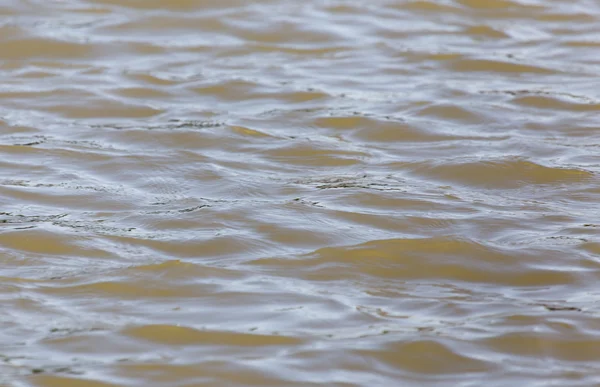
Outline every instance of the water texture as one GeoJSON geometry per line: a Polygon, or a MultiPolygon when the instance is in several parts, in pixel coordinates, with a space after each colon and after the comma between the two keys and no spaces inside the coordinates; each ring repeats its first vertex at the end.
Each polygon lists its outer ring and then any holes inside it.
{"type": "Polygon", "coordinates": [[[591,386],[600,384],[600,3],[594,0],[261,0],[3,0],[0,7],[0,387],[201,386],[385,386],[408,385],[497,386],[591,386]]]}

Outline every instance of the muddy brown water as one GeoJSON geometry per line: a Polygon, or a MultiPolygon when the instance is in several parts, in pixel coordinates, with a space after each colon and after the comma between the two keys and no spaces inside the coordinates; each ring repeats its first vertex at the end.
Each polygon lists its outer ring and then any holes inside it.
{"type": "Polygon", "coordinates": [[[304,0],[4,0],[0,8],[0,387],[140,386],[388,386],[405,385],[500,386],[600,386],[600,2],[589,0],[304,0]]]}

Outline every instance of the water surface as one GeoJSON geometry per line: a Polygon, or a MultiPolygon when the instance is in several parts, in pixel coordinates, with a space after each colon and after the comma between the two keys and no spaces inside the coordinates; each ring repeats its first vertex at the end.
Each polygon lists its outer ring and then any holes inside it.
{"type": "Polygon", "coordinates": [[[600,205],[600,3],[589,0],[371,0],[262,0],[4,0],[0,12],[0,385],[13,387],[138,386],[305,386],[482,385],[599,385],[600,333],[600,205]]]}

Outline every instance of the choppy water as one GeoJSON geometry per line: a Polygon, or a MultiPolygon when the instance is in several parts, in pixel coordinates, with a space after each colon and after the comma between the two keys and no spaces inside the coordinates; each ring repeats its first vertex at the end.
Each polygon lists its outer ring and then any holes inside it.
{"type": "Polygon", "coordinates": [[[542,385],[590,386],[600,383],[600,13],[596,0],[372,0],[264,0],[3,0],[0,9],[0,386],[245,386],[542,385]]]}

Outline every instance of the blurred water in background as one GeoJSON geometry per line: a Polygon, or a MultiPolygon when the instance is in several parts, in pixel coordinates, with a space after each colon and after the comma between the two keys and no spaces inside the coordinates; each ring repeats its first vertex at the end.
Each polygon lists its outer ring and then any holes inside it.
{"type": "Polygon", "coordinates": [[[598,303],[600,271],[600,2],[588,0],[370,0],[263,0],[3,0],[0,11],[0,386],[255,386],[535,385],[591,386],[600,383],[600,307],[598,303]]]}

